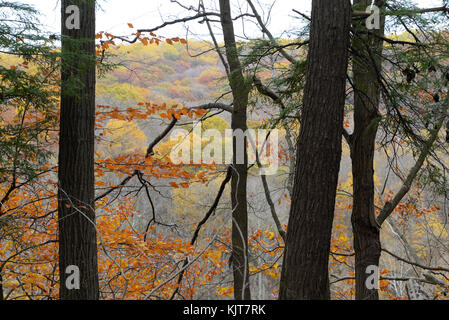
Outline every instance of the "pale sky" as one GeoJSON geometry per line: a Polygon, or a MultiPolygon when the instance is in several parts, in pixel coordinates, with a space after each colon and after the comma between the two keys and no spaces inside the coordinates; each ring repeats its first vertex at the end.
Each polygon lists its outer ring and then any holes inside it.
{"type": "MultiPolygon", "coordinates": [[[[97,11],[97,31],[105,31],[117,35],[128,35],[134,31],[126,25],[131,22],[135,28],[150,28],[170,20],[186,16],[186,10],[168,0],[97,0],[102,9],[97,11]]],[[[270,31],[276,36],[280,36],[297,27],[298,22],[294,17],[299,16],[291,10],[294,9],[310,15],[311,0],[254,0],[253,3],[261,3],[264,10],[258,7],[260,14],[266,15],[270,6],[274,1],[269,26],[270,31]]],[[[60,33],[60,0],[22,0],[22,2],[31,4],[43,14],[41,20],[44,29],[56,33],[60,33]]],[[[249,38],[256,38],[261,35],[256,26],[250,23],[245,24],[245,29],[243,29],[241,21],[236,21],[235,25],[236,35],[243,35],[243,31],[249,38]]],[[[167,37],[186,37],[186,25],[180,24],[173,26],[167,27],[157,33],[167,37]]],[[[206,25],[191,21],[188,25],[191,33],[189,37],[208,38],[208,33],[206,25]]],[[[243,12],[250,12],[245,0],[231,0],[234,17],[240,13],[239,6],[243,12]]],[[[432,7],[441,5],[442,0],[417,0],[413,2],[422,7],[432,7]]],[[[206,7],[217,11],[218,0],[205,0],[206,7]]],[[[198,0],[178,0],[185,6],[198,4],[198,0]]],[[[193,15],[192,11],[189,15],[193,15]]]]}
{"type": "MultiPolygon", "coordinates": [[[[168,0],[98,0],[102,10],[97,10],[97,31],[106,31],[116,35],[121,34],[128,34],[133,31],[126,24],[131,22],[135,28],[148,28],[156,26],[163,22],[186,16],[186,11],[178,5],[168,0]]],[[[292,10],[293,8],[303,12],[310,13],[310,3],[312,2],[307,0],[299,1],[293,6],[294,1],[284,0],[277,0],[274,5],[272,10],[270,28],[275,35],[280,35],[286,30],[292,29],[295,20],[292,16],[297,16],[292,10]]],[[[21,1],[32,5],[42,13],[42,22],[46,30],[50,30],[56,33],[60,31],[60,0],[23,0],[21,1]]],[[[186,33],[186,27],[182,24],[166,27],[160,34],[169,37],[181,36],[184,37],[186,33]]],[[[196,22],[190,22],[188,25],[191,32],[200,36],[208,36],[207,28],[205,24],[200,24],[196,22]]],[[[239,14],[239,2],[243,11],[250,12],[245,0],[231,0],[234,15],[239,14]]],[[[259,0],[265,10],[258,8],[260,14],[268,12],[268,9],[274,0],[259,0]]],[[[256,37],[257,28],[248,24],[245,26],[248,37],[256,37]]],[[[206,8],[214,9],[217,13],[218,0],[205,0],[206,8]]],[[[179,2],[186,6],[197,4],[198,0],[180,0],[179,2]]],[[[243,30],[241,26],[241,22],[236,22],[235,26],[237,34],[242,34],[243,30]]],[[[194,15],[192,11],[189,15],[194,15]]],[[[257,4],[257,0],[253,1],[257,4]]]]}

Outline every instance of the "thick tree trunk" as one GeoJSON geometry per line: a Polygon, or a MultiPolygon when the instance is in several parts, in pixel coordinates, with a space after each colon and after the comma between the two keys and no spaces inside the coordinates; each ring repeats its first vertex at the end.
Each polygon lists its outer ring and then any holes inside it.
{"type": "MultiPolygon", "coordinates": [[[[242,148],[240,148],[238,140],[233,138],[233,170],[231,183],[232,213],[232,261],[234,281],[234,298],[238,300],[243,299],[250,300],[249,271],[248,240],[247,190],[247,159],[246,138],[242,148]],[[243,163],[239,163],[238,158],[243,158],[243,163]]],[[[231,127],[233,131],[242,130],[244,134],[247,128],[246,122],[247,118],[247,108],[249,91],[248,86],[244,78],[242,69],[238,55],[236,44],[229,0],[220,0],[220,5],[221,21],[229,69],[229,80],[233,95],[233,110],[231,127]]]]}
{"type": "Polygon", "coordinates": [[[95,65],[95,0],[62,0],[62,76],[59,156],[59,184],[58,199],[59,245],[60,299],[99,299],[99,290],[97,264],[97,244],[94,205],[94,136],[95,114],[95,84],[96,80],[95,65]],[[71,15],[66,13],[66,8],[71,5],[76,5],[80,10],[80,29],[67,29],[66,18],[71,15]],[[69,289],[66,284],[67,276],[76,275],[72,272],[66,275],[67,267],[72,265],[79,268],[80,289],[69,289]]]}
{"type": "Polygon", "coordinates": [[[307,66],[307,79],[304,91],[304,108],[302,116],[300,134],[297,147],[297,162],[293,193],[280,286],[280,299],[330,299],[328,272],[328,262],[336,193],[341,156],[342,133],[344,112],[346,76],[348,61],[349,33],[351,18],[351,4],[349,0],[335,0],[331,2],[324,0],[313,0],[309,50],[307,66]]]}
{"type": "MultiPolygon", "coordinates": [[[[356,299],[365,300],[375,300],[379,298],[377,289],[366,285],[367,277],[373,273],[367,271],[367,266],[374,266],[378,269],[381,252],[379,229],[375,223],[374,192],[374,157],[378,118],[378,109],[380,97],[380,87],[376,73],[381,71],[381,55],[384,42],[378,37],[364,33],[359,33],[354,37],[353,46],[357,53],[353,58],[354,108],[354,129],[351,152],[353,180],[353,211],[351,216],[354,238],[355,262],[356,292],[356,299]]],[[[371,0],[354,0],[354,6],[361,6],[360,10],[364,9],[371,4],[371,0]]],[[[361,21],[354,26],[356,31],[366,31],[365,22],[361,21]]],[[[383,29],[384,21],[381,21],[381,30],[370,30],[383,37],[383,29]]],[[[376,1],[376,6],[381,6],[382,1],[376,1]]]]}

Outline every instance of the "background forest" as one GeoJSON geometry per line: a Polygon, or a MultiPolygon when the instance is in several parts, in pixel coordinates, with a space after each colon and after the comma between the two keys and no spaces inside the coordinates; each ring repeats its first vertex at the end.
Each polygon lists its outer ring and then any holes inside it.
{"type": "MultiPolygon", "coordinates": [[[[71,116],[61,116],[63,92],[82,90],[74,75],[64,78],[64,70],[89,64],[88,54],[75,52],[74,45],[62,35],[44,34],[39,28],[39,13],[29,5],[0,1],[0,300],[61,299],[61,255],[61,220],[63,209],[87,218],[86,210],[93,213],[99,299],[292,299],[290,293],[282,293],[282,267],[291,260],[283,257],[286,242],[295,247],[300,241],[288,232],[298,191],[307,189],[307,179],[299,179],[298,158],[307,154],[305,142],[318,147],[331,140],[332,128],[326,125],[326,112],[342,130],[337,135],[342,161],[335,161],[337,178],[330,228],[322,225],[310,231],[320,235],[330,232],[323,258],[328,270],[321,273],[328,284],[329,296],[295,291],[296,297],[349,300],[374,298],[385,299],[448,299],[449,289],[448,161],[449,121],[447,116],[448,102],[449,63],[448,3],[438,3],[432,8],[418,8],[409,1],[374,1],[382,11],[381,28],[373,30],[365,28],[365,9],[372,1],[336,1],[348,10],[347,41],[343,35],[334,41],[347,42],[343,79],[344,83],[341,118],[317,107],[306,109],[310,102],[311,45],[320,41],[311,23],[320,19],[318,8],[324,1],[313,0],[312,16],[293,10],[299,27],[287,37],[273,37],[266,22],[270,9],[256,1],[201,1],[190,7],[172,0],[185,10],[185,16],[170,20],[175,24],[202,23],[211,33],[207,40],[164,33],[164,25],[139,29],[129,20],[127,36],[95,30],[94,73],[96,66],[94,149],[94,202],[62,201],[60,161],[62,121],[69,127],[71,116]],[[225,129],[234,129],[240,124],[241,128],[278,130],[278,169],[274,175],[260,175],[260,164],[174,164],[169,157],[173,149],[187,145],[208,129],[215,129],[224,135],[225,129]],[[378,261],[366,264],[378,266],[379,288],[366,292],[355,286],[366,286],[368,273],[361,275],[356,267],[371,259],[357,257],[361,249],[370,252],[374,245],[379,251],[378,261]],[[301,139],[301,131],[311,112],[315,109],[323,140],[301,139]],[[239,21],[256,24],[261,33],[250,37],[235,36],[228,28],[239,21]],[[244,201],[234,203],[233,190],[240,190],[245,175],[244,201]],[[364,245],[362,236],[353,237],[357,234],[377,234],[379,241],[364,245]],[[188,130],[189,134],[176,140],[169,135],[176,129],[188,130]],[[365,167],[371,179],[353,181],[362,175],[365,167]],[[358,226],[356,209],[361,211],[362,227],[358,226]]],[[[312,52],[329,74],[314,83],[324,91],[329,87],[328,79],[335,79],[316,47],[312,52]]],[[[305,236],[311,244],[304,250],[311,261],[316,259],[321,241],[305,236]]],[[[321,173],[331,178],[333,169],[326,165],[323,170],[311,169],[306,171],[311,180],[321,173]]],[[[317,182],[310,192],[326,203],[325,189],[317,182]]],[[[203,147],[213,140],[205,135],[199,137],[203,147]]],[[[75,223],[68,232],[83,237],[75,223]]],[[[71,178],[76,187],[87,190],[75,176],[71,178]]],[[[96,5],[78,1],[61,1],[65,4],[96,5]]],[[[313,163],[326,163],[325,157],[315,157],[313,163]]],[[[305,271],[314,282],[314,272],[305,271]]]]}

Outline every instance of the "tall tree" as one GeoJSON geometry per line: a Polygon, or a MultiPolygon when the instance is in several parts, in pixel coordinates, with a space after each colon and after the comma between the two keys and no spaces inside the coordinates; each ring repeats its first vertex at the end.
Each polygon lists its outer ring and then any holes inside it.
{"type": "Polygon", "coordinates": [[[292,201],[287,233],[287,238],[280,284],[280,299],[330,299],[328,272],[328,263],[337,184],[341,157],[341,144],[345,99],[346,76],[348,61],[349,33],[351,18],[351,4],[349,0],[337,0],[330,3],[324,0],[312,0],[312,19],[310,33],[310,47],[308,55],[306,82],[304,93],[304,103],[297,149],[297,159],[292,201]]]}
{"type": "MultiPolygon", "coordinates": [[[[352,46],[354,52],[353,59],[354,117],[354,133],[350,136],[353,179],[353,211],[351,216],[354,238],[356,291],[356,299],[365,300],[375,300],[379,299],[378,291],[375,286],[368,286],[367,281],[372,272],[377,272],[382,249],[379,230],[383,222],[391,213],[395,207],[410,189],[412,183],[423,164],[438,136],[438,132],[435,128],[442,125],[442,120],[438,118],[438,123],[430,133],[430,139],[425,138],[418,145],[419,155],[414,166],[410,170],[401,189],[394,197],[395,201],[387,203],[376,218],[375,214],[374,193],[374,157],[376,137],[378,130],[378,125],[382,117],[379,113],[380,96],[382,91],[387,98],[384,104],[393,104],[391,97],[393,93],[388,91],[384,79],[382,62],[390,63],[394,60],[384,52],[384,41],[388,41],[391,47],[399,44],[401,53],[411,52],[415,50],[428,57],[434,63],[437,58],[426,52],[426,47],[421,45],[419,38],[414,35],[410,28],[406,31],[412,34],[417,43],[405,42],[410,48],[404,50],[404,42],[396,41],[392,39],[385,38],[385,14],[395,16],[403,24],[404,15],[400,8],[391,8],[385,0],[377,0],[373,3],[382,10],[389,8],[390,12],[384,11],[380,18],[379,28],[370,30],[366,29],[364,19],[354,23],[354,35],[352,46]],[[375,266],[371,272],[367,270],[368,266],[375,266]]],[[[412,9],[409,13],[412,17],[422,13],[435,12],[447,12],[446,7],[423,9],[412,9]]],[[[354,5],[354,11],[362,12],[372,3],[368,0],[355,0],[354,5]]],[[[398,122],[411,137],[410,141],[416,140],[416,135],[411,131],[406,121],[398,122]]],[[[428,28],[419,28],[423,33],[428,28]]],[[[436,51],[439,45],[433,44],[436,51]]],[[[400,59],[395,65],[401,65],[400,59]]],[[[417,103],[412,98],[412,105],[417,103]]],[[[445,119],[446,115],[442,114],[441,118],[445,119]]],[[[415,115],[416,121],[420,118],[415,115]]],[[[411,78],[406,82],[412,82],[411,78]]],[[[403,89],[396,92],[397,95],[403,89]]]]}
{"type": "Polygon", "coordinates": [[[97,245],[94,204],[94,136],[95,114],[95,86],[96,82],[95,55],[95,0],[63,0],[61,5],[62,13],[62,72],[59,159],[58,219],[59,223],[59,251],[60,299],[99,299],[99,290],[97,264],[97,245]],[[79,268],[79,289],[76,288],[76,279],[67,277],[76,277],[76,268],[79,268]],[[75,288],[66,284],[74,281],[75,288]],[[77,22],[79,9],[79,24],[77,22]]]}
{"type": "MultiPolygon", "coordinates": [[[[371,274],[366,272],[368,266],[378,266],[381,253],[381,249],[379,229],[375,220],[374,187],[374,157],[376,136],[379,120],[378,108],[380,100],[381,86],[377,78],[382,66],[382,54],[385,16],[382,16],[380,25],[380,29],[367,31],[364,19],[354,23],[355,34],[352,45],[356,52],[353,57],[354,114],[354,131],[352,135],[351,157],[352,161],[353,185],[353,211],[351,216],[354,237],[356,292],[356,299],[378,300],[378,289],[366,287],[366,279],[371,274]]],[[[354,8],[364,9],[371,4],[371,0],[354,0],[354,8]]],[[[374,4],[381,9],[384,0],[377,0],[374,4]]]]}
{"type": "MultiPolygon", "coordinates": [[[[232,209],[232,261],[234,281],[234,299],[250,299],[249,273],[248,244],[247,183],[247,156],[246,139],[242,146],[240,140],[234,137],[233,140],[233,158],[231,187],[232,209]],[[243,152],[243,163],[240,161],[243,152]]],[[[231,127],[233,131],[242,130],[243,134],[247,129],[247,108],[249,92],[249,86],[244,77],[237,50],[229,0],[220,0],[220,13],[227,60],[229,67],[229,81],[233,95],[233,109],[231,122],[231,127]]]]}

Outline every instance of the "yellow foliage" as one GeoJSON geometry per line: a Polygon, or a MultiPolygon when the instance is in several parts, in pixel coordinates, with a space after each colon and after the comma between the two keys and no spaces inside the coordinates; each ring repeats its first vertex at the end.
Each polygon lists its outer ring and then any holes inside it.
{"type": "Polygon", "coordinates": [[[109,153],[113,158],[121,154],[126,154],[139,151],[143,152],[146,148],[147,142],[147,138],[143,131],[139,127],[135,122],[131,122],[113,119],[111,119],[108,123],[106,127],[106,133],[107,131],[106,139],[108,140],[107,149],[109,153]]]}

